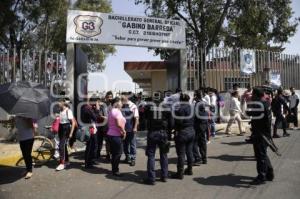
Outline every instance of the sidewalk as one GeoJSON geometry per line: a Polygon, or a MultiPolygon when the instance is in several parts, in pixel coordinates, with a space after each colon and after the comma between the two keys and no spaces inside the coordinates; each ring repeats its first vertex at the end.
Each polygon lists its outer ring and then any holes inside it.
{"type": "MultiPolygon", "coordinates": [[[[16,164],[22,157],[21,151],[18,143],[14,143],[5,141],[4,139],[0,139],[0,165],[5,166],[16,166],[16,164]]],[[[216,127],[217,133],[215,137],[211,139],[211,141],[222,138],[227,136],[224,134],[227,124],[228,123],[220,123],[222,124],[217,124],[216,127]]],[[[138,141],[138,145],[145,145],[146,143],[146,132],[140,132],[139,134],[138,141]]],[[[233,124],[232,129],[233,134],[238,132],[237,124],[233,124]]],[[[81,143],[77,142],[76,143],[81,146],[77,146],[78,149],[79,147],[79,151],[85,150],[81,143]]],[[[246,128],[245,127],[247,134],[249,131],[248,123],[244,122],[243,124],[246,128]]]]}

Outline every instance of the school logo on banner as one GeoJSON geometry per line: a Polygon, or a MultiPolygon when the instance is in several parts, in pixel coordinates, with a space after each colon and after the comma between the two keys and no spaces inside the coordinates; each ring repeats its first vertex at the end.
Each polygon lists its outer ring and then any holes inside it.
{"type": "Polygon", "coordinates": [[[274,72],[270,71],[269,73],[270,81],[271,85],[280,86],[281,86],[281,76],[279,72],[274,72]]]}
{"type": "Polygon", "coordinates": [[[256,72],[255,55],[255,51],[251,50],[242,49],[240,52],[240,67],[241,73],[248,74],[252,74],[256,72]]]}
{"type": "Polygon", "coordinates": [[[73,19],[76,26],[75,32],[80,35],[86,37],[93,37],[101,34],[101,27],[103,23],[103,21],[100,17],[96,16],[84,15],[79,15],[73,19]]]}

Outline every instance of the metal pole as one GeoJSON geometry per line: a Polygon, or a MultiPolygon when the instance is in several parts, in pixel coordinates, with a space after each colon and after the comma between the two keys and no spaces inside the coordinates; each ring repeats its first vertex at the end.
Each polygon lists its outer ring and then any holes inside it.
{"type": "Polygon", "coordinates": [[[38,83],[41,83],[41,63],[42,65],[41,61],[42,57],[42,53],[43,52],[39,51],[39,59],[38,72],[38,83]]]}
{"type": "Polygon", "coordinates": [[[23,81],[23,52],[21,48],[20,53],[20,81],[23,81]]]}
{"type": "Polygon", "coordinates": [[[13,52],[13,64],[12,77],[12,81],[15,82],[16,80],[16,59],[15,61],[16,57],[16,49],[14,45],[13,52]]]}

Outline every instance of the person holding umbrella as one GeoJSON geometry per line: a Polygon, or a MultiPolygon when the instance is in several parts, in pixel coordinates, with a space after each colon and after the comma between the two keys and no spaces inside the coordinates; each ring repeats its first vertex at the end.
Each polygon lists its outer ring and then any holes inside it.
{"type": "Polygon", "coordinates": [[[44,88],[43,86],[37,83],[31,82],[24,82],[16,82],[4,84],[0,86],[0,107],[4,109],[8,114],[15,116],[14,122],[15,122],[18,133],[19,142],[22,153],[26,166],[26,172],[25,179],[28,179],[32,177],[32,160],[31,153],[32,151],[34,134],[37,128],[36,121],[37,120],[46,116],[49,115],[50,109],[49,110],[50,104],[49,90],[44,88]]]}
{"type": "MultiPolygon", "coordinates": [[[[35,120],[34,119],[18,116],[12,116],[9,121],[14,123],[17,130],[17,139],[18,139],[22,155],[25,163],[26,169],[26,170],[23,175],[26,176],[23,178],[27,179],[29,179],[32,177],[33,173],[32,174],[33,164],[32,157],[31,155],[34,142],[34,135],[37,134],[37,124],[35,120]]],[[[0,123],[5,123],[5,121],[0,121],[0,123]]]]}

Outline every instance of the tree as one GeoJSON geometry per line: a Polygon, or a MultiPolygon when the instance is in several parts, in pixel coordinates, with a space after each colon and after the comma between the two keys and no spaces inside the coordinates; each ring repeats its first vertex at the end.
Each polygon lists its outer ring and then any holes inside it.
{"type": "MultiPolygon", "coordinates": [[[[22,49],[42,50],[46,50],[60,52],[66,52],[66,31],[67,19],[68,1],[64,0],[2,0],[0,4],[0,49],[9,49],[16,47],[18,53],[22,47],[22,49]]],[[[115,52],[115,48],[113,46],[105,45],[80,45],[87,54],[90,62],[95,63],[97,71],[103,67],[103,63],[107,55],[115,52]]],[[[88,10],[102,12],[112,12],[111,5],[109,0],[77,0],[74,9],[88,10]]]]}
{"type": "MultiPolygon", "coordinates": [[[[289,38],[295,34],[299,18],[293,19],[293,13],[291,7],[291,0],[203,0],[135,0],[135,4],[142,4],[146,7],[145,12],[147,16],[180,19],[186,22],[187,26],[186,32],[187,38],[187,45],[196,46],[200,48],[206,48],[207,51],[213,47],[223,45],[235,48],[251,48],[268,50],[271,49],[283,50],[282,46],[289,38]]],[[[161,54],[163,59],[170,55],[170,51],[156,49],[155,52],[161,54]]]]}

